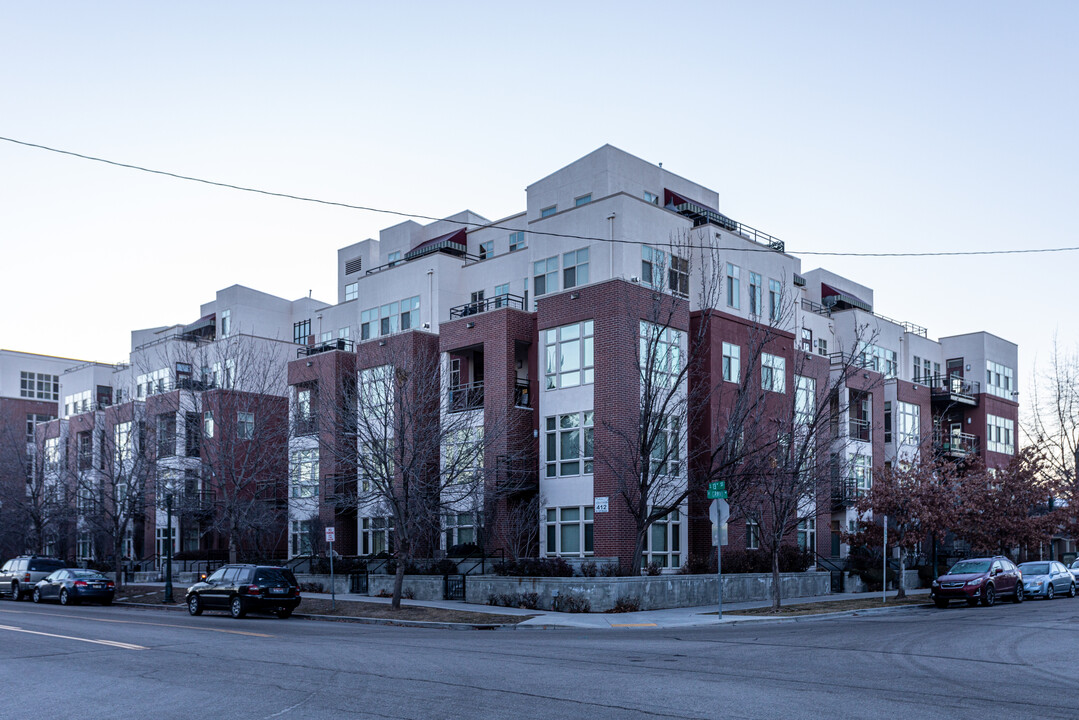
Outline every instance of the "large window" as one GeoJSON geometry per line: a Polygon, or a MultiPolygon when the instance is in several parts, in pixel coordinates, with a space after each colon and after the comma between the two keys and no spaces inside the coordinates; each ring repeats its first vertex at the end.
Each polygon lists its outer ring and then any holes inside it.
{"type": "Polygon", "coordinates": [[[589,283],[589,248],[585,248],[563,254],[563,290],[589,283]]]}
{"type": "Polygon", "coordinates": [[[361,312],[361,327],[360,337],[361,341],[370,339],[377,335],[378,308],[372,308],[361,312]]]}
{"type": "Polygon", "coordinates": [[[795,375],[795,401],[794,414],[795,424],[800,427],[808,427],[813,424],[816,408],[816,379],[807,376],[795,375]]]}
{"type": "Polygon", "coordinates": [[[751,315],[760,315],[763,311],[763,307],[762,302],[763,298],[762,275],[751,271],[749,274],[749,299],[750,303],[749,310],[751,315]]]}
{"type": "Polygon", "coordinates": [[[513,252],[525,248],[525,233],[521,231],[509,233],[509,252],[513,252]]]}
{"type": "Polygon", "coordinates": [[[593,554],[593,508],[588,506],[546,508],[546,555],[551,557],[558,556],[588,556],[593,554]]]}
{"type": "Polygon", "coordinates": [[[896,405],[896,440],[901,446],[917,447],[920,443],[920,407],[916,404],[898,401],[896,405]]]}
{"type": "Polygon", "coordinates": [[[594,324],[592,320],[551,329],[544,331],[546,364],[545,369],[546,382],[545,389],[567,388],[594,383],[594,324]]]}
{"type": "Polygon", "coordinates": [[[655,430],[655,441],[652,446],[650,467],[653,477],[665,475],[670,476],[679,476],[681,469],[681,419],[676,416],[662,416],[657,419],[657,426],[655,430]]]}
{"type": "Polygon", "coordinates": [[[45,414],[26,414],[26,442],[32,445],[35,441],[35,428],[37,424],[52,421],[55,417],[45,414]]]}
{"type": "Polygon", "coordinates": [[[443,519],[443,525],[446,550],[456,545],[475,543],[477,539],[475,517],[475,513],[447,513],[443,519]]]}
{"type": "Polygon", "coordinates": [[[594,439],[594,411],[580,412],[547,417],[545,426],[546,446],[546,477],[562,477],[593,473],[594,439]]]}
{"type": "Polygon", "coordinates": [[[680,568],[681,552],[681,519],[678,509],[672,511],[662,518],[656,521],[649,527],[641,563],[646,566],[654,562],[663,568],[680,568]]]}
{"type": "Polygon", "coordinates": [[[767,353],[762,353],[761,368],[761,385],[763,390],[781,393],[785,393],[785,358],[767,353]]]}
{"type": "Polygon", "coordinates": [[[872,344],[862,343],[858,353],[858,364],[864,368],[868,368],[881,373],[886,377],[893,378],[897,376],[898,368],[897,355],[895,351],[872,344]]]}
{"type": "Polygon", "coordinates": [[[986,392],[1007,399],[1012,399],[1012,393],[1014,389],[1014,373],[1013,369],[998,363],[986,360],[986,392]]]}
{"type": "Polygon", "coordinates": [[[161,457],[174,456],[176,453],[177,435],[177,422],[175,413],[162,413],[156,417],[156,426],[157,456],[161,457]]]}
{"type": "Polygon", "coordinates": [[[535,298],[558,290],[557,280],[558,270],[558,258],[557,256],[534,262],[534,292],[535,298]]]}
{"type": "Polygon", "coordinates": [[[808,518],[798,523],[797,532],[797,540],[799,549],[805,552],[815,552],[816,548],[816,522],[815,518],[808,518]]]}
{"type": "Polygon", "coordinates": [[[418,325],[419,315],[419,295],[399,301],[382,305],[379,309],[379,334],[383,336],[410,329],[418,325]]]}
{"type": "Polygon", "coordinates": [[[312,528],[312,520],[292,520],[290,523],[290,544],[292,556],[304,556],[312,554],[312,546],[311,542],[312,528]]]}
{"type": "Polygon", "coordinates": [[[318,498],[319,468],[319,450],[315,449],[296,450],[291,453],[290,462],[290,496],[294,498],[318,498]]]}
{"type": "Polygon", "coordinates": [[[55,472],[59,470],[60,462],[60,438],[47,438],[44,443],[44,456],[43,461],[45,472],[55,472]]]}
{"type": "Polygon", "coordinates": [[[393,529],[391,519],[387,517],[366,517],[361,519],[361,555],[371,555],[392,552],[392,533],[393,529]]]}
{"type": "Polygon", "coordinates": [[[221,337],[227,337],[232,333],[231,316],[231,309],[227,309],[222,312],[220,321],[221,331],[221,337]]]}
{"type": "Polygon", "coordinates": [[[730,343],[722,342],[722,372],[724,381],[737,383],[740,382],[740,347],[730,343]]]}
{"type": "Polygon", "coordinates": [[[241,411],[237,413],[237,438],[243,440],[250,440],[254,438],[255,424],[255,413],[241,411]]]}
{"type": "MultiPolygon", "coordinates": [[[[769,316],[772,321],[778,321],[782,313],[782,285],[780,281],[773,279],[769,279],[769,316]]],[[[812,343],[810,343],[810,348],[803,348],[809,353],[812,349],[812,343]]]]}
{"type": "Polygon", "coordinates": [[[479,243],[478,247],[478,256],[480,260],[483,260],[493,256],[494,252],[493,244],[493,240],[479,243]]]}
{"type": "Polygon", "coordinates": [[[642,282],[657,289],[666,289],[674,293],[684,296],[688,296],[689,290],[689,261],[674,254],[659,250],[647,245],[642,245],[642,282]]]}
{"type": "Polygon", "coordinates": [[[987,451],[1009,454],[1015,454],[1014,433],[1014,420],[987,414],[987,451]]]}
{"type": "Polygon", "coordinates": [[[294,344],[306,345],[311,332],[311,322],[309,318],[305,320],[294,323],[294,344]]]}
{"type": "Polygon", "coordinates": [[[650,378],[653,383],[669,387],[682,369],[682,346],[685,334],[681,331],[645,321],[640,321],[640,350],[639,361],[643,381],[650,378]]]}
{"type": "Polygon", "coordinates": [[[20,372],[20,397],[59,401],[59,376],[49,374],[29,372],[20,372]]]}
{"type": "Polygon", "coordinates": [[[727,295],[727,306],[735,309],[740,309],[740,268],[732,263],[726,263],[727,295]]]}
{"type": "Polygon", "coordinates": [[[752,520],[747,520],[746,525],[746,549],[759,549],[760,545],[760,525],[758,521],[752,520]]]}
{"type": "Polygon", "coordinates": [[[851,476],[859,495],[864,494],[869,491],[872,485],[872,470],[871,463],[872,461],[871,456],[859,453],[851,458],[851,476]]]}
{"type": "Polygon", "coordinates": [[[358,299],[358,283],[355,282],[353,283],[346,284],[345,289],[344,297],[345,301],[350,301],[358,299]]]}

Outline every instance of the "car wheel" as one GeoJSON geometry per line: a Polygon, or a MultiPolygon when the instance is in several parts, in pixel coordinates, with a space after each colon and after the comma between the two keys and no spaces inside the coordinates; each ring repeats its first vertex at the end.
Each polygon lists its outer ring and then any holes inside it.
{"type": "Polygon", "coordinates": [[[1021,584],[1017,584],[1015,595],[1013,599],[1014,603],[1022,603],[1025,599],[1025,594],[1023,588],[1021,584]]]}
{"type": "Polygon", "coordinates": [[[231,616],[236,619],[240,619],[246,615],[246,608],[244,605],[243,599],[238,596],[235,596],[231,599],[229,608],[231,616]]]}
{"type": "Polygon", "coordinates": [[[69,605],[74,604],[74,599],[70,597],[70,596],[66,588],[61,589],[59,596],[59,601],[61,605],[69,605]]]}
{"type": "Polygon", "coordinates": [[[1046,591],[1046,599],[1050,600],[1054,599],[1055,595],[1055,590],[1053,585],[1050,581],[1047,586],[1046,591]]]}
{"type": "Polygon", "coordinates": [[[21,600],[21,593],[17,582],[13,582],[11,586],[12,600],[17,601],[21,600]]]}
{"type": "Polygon", "coordinates": [[[942,598],[937,598],[933,600],[937,608],[943,609],[949,607],[949,600],[942,598]]]}
{"type": "Polygon", "coordinates": [[[1076,596],[1076,587],[1074,583],[1072,583],[1069,587],[1068,597],[1073,598],[1076,596]]]}
{"type": "Polygon", "coordinates": [[[35,588],[32,595],[32,599],[34,603],[40,603],[42,599],[41,596],[40,589],[35,588]]]}
{"type": "Polygon", "coordinates": [[[279,608],[276,612],[276,616],[280,619],[287,619],[292,615],[293,611],[291,608],[279,608]]]}
{"type": "Polygon", "coordinates": [[[203,610],[199,596],[193,593],[188,599],[187,602],[189,614],[193,616],[197,616],[202,614],[203,610]]]}
{"type": "Polygon", "coordinates": [[[987,585],[984,590],[982,601],[986,607],[992,607],[995,603],[996,597],[995,588],[991,585],[987,585]]]}

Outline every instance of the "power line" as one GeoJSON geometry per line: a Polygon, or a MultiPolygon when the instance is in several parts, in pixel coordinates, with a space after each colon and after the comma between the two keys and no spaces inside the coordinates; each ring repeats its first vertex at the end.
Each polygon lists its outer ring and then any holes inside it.
{"type": "MultiPolygon", "coordinates": [[[[468,227],[507,230],[512,232],[525,231],[532,235],[589,241],[638,245],[638,241],[535,230],[500,225],[492,223],[480,223],[429,216],[421,214],[366,206],[266,190],[190,176],[107,159],[6,137],[0,136],[1,141],[128,169],[219,187],[263,195],[350,209],[414,219],[449,222],[468,227]]],[[[935,257],[1026,254],[1066,252],[1079,250],[1079,246],[1071,247],[993,250],[909,252],[851,252],[829,251],[789,251],[794,255],[851,257],[935,257]]],[[[688,249],[721,250],[748,252],[776,252],[770,247],[722,247],[690,244],[678,244],[688,249]]]]}

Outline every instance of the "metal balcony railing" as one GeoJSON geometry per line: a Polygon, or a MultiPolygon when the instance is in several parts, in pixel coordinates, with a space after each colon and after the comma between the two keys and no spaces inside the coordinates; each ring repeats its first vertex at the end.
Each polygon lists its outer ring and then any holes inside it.
{"type": "Polygon", "coordinates": [[[305,415],[298,414],[293,417],[293,435],[308,435],[315,434],[318,430],[318,416],[314,413],[305,415]]]}
{"type": "Polygon", "coordinates": [[[854,478],[837,478],[832,480],[832,501],[833,507],[848,507],[856,503],[859,497],[865,494],[866,490],[860,487],[858,479],[854,478]]]}
{"type": "Polygon", "coordinates": [[[495,309],[506,307],[524,310],[525,306],[523,297],[508,293],[507,293],[453,307],[449,310],[451,319],[465,317],[495,309]]]}
{"type": "Polygon", "coordinates": [[[976,397],[980,392],[980,382],[954,375],[936,375],[929,378],[923,378],[921,382],[929,384],[931,392],[931,399],[940,401],[957,402],[970,405],[977,405],[976,397]]]}
{"type": "Polygon", "coordinates": [[[934,449],[939,453],[955,457],[967,456],[977,452],[979,440],[978,435],[966,433],[940,430],[934,432],[933,437],[934,449]]]}
{"type": "Polygon", "coordinates": [[[304,357],[332,351],[341,351],[352,352],[354,348],[354,344],[351,340],[343,338],[339,338],[308,346],[302,346],[297,349],[297,357],[304,357]]]}
{"type": "Polygon", "coordinates": [[[456,386],[452,386],[449,391],[449,408],[450,412],[458,412],[483,408],[484,400],[484,386],[482,381],[469,384],[464,384],[456,386]]]}
{"type": "Polygon", "coordinates": [[[862,419],[851,418],[849,421],[849,435],[850,439],[865,442],[871,442],[871,421],[862,419]]]}

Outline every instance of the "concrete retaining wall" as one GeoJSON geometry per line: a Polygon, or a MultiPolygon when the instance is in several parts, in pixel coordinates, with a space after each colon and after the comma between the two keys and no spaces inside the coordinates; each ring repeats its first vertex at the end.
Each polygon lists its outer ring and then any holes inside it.
{"type": "MultiPolygon", "coordinates": [[[[717,602],[717,577],[713,575],[667,575],[647,577],[583,578],[555,578],[468,576],[466,584],[466,602],[484,604],[492,594],[538,593],[538,608],[551,610],[556,591],[563,598],[569,594],[580,596],[589,600],[593,613],[612,609],[619,598],[639,598],[641,610],[702,606],[717,602]]],[[[723,576],[724,602],[737,602],[769,599],[772,582],[771,574],[738,574],[723,576]]],[[[830,577],[827,572],[781,573],[781,588],[784,599],[830,594],[830,577]]]]}
{"type": "MultiPolygon", "coordinates": [[[[444,596],[444,577],[439,575],[405,575],[403,582],[403,592],[406,596],[411,590],[413,600],[442,600],[444,596]]],[[[386,574],[371,574],[368,578],[368,595],[375,596],[381,592],[387,594],[392,593],[395,576],[386,574]]],[[[468,584],[475,579],[485,576],[468,576],[468,584]]]]}
{"type": "MultiPolygon", "coordinates": [[[[299,583],[318,583],[322,585],[324,593],[331,593],[330,574],[295,574],[296,578],[299,583]]],[[[333,577],[334,592],[338,594],[344,594],[350,592],[350,584],[348,575],[335,573],[333,577]]]]}
{"type": "MultiPolygon", "coordinates": [[[[859,576],[848,576],[844,578],[846,592],[858,593],[865,592],[869,592],[866,585],[859,576]]],[[[904,570],[904,588],[908,590],[920,588],[922,584],[917,570],[904,570]]],[[[889,582],[889,589],[896,589],[896,584],[890,575],[889,582]]]]}

